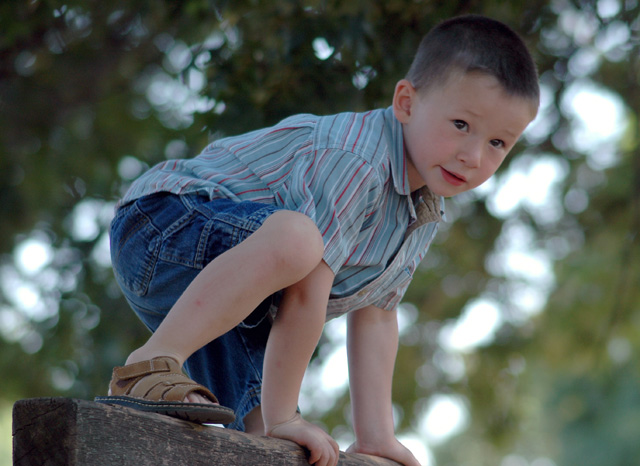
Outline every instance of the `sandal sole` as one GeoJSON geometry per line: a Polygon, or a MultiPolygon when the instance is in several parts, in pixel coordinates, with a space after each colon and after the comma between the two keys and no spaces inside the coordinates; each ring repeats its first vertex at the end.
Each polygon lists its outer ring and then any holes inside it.
{"type": "Polygon", "coordinates": [[[151,412],[165,415],[200,424],[229,424],[235,420],[235,416],[233,410],[224,406],[194,403],[163,401],[151,401],[139,398],[123,396],[99,396],[94,399],[95,402],[106,404],[123,406],[146,412],[151,412]]]}

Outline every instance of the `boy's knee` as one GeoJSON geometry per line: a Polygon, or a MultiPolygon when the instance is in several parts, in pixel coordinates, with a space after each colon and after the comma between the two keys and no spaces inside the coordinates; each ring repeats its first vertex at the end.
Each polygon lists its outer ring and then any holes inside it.
{"type": "Polygon", "coordinates": [[[276,239],[280,245],[277,249],[279,255],[278,260],[286,264],[287,267],[297,269],[301,275],[305,275],[315,268],[321,262],[324,252],[324,245],[321,233],[313,221],[307,216],[299,212],[287,211],[280,211],[273,215],[277,231],[277,235],[276,239]]]}

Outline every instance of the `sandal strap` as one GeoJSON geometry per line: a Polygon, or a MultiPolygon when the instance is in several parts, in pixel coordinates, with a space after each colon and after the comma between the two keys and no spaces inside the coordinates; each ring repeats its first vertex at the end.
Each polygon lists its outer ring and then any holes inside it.
{"type": "Polygon", "coordinates": [[[160,357],[149,360],[143,361],[120,367],[115,367],[112,374],[119,379],[126,380],[159,372],[169,372],[179,370],[178,362],[174,359],[169,357],[160,357]]]}
{"type": "Polygon", "coordinates": [[[132,395],[151,400],[175,401],[182,402],[187,395],[194,392],[201,394],[214,402],[218,402],[217,398],[205,387],[195,382],[182,373],[164,373],[149,377],[145,377],[140,379],[131,392],[132,395]]]}
{"type": "Polygon", "coordinates": [[[218,403],[216,396],[204,386],[197,383],[184,375],[178,362],[170,357],[160,357],[143,361],[120,367],[114,368],[111,383],[111,395],[123,395],[155,401],[171,401],[182,402],[187,395],[194,392],[202,395],[214,402],[218,403]]]}

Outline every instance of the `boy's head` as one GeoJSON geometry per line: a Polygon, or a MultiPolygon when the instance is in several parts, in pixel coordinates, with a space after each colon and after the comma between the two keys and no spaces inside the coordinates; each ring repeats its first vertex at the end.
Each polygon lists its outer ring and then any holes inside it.
{"type": "Polygon", "coordinates": [[[536,66],[523,40],[508,26],[498,21],[478,15],[469,15],[452,18],[441,23],[432,29],[422,40],[406,78],[419,91],[427,89],[433,85],[442,84],[450,78],[452,73],[481,72],[495,77],[508,94],[529,99],[536,102],[539,100],[539,87],[536,66]]]}
{"type": "Polygon", "coordinates": [[[393,100],[394,115],[402,124],[409,179],[412,191],[426,185],[437,195],[450,196],[475,188],[493,175],[527,126],[535,117],[539,103],[539,89],[536,67],[525,45],[518,35],[505,25],[497,21],[476,15],[453,18],[438,25],[423,39],[407,76],[397,84],[393,100]]]}

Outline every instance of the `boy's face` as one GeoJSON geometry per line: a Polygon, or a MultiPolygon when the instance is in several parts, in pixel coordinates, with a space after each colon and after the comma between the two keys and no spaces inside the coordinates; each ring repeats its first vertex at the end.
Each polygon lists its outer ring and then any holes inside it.
{"type": "Polygon", "coordinates": [[[494,174],[522,133],[536,115],[537,105],[529,99],[508,95],[494,77],[479,72],[450,77],[447,82],[419,92],[406,80],[400,81],[396,87],[393,106],[395,116],[402,123],[409,178],[412,192],[426,184],[434,194],[449,197],[477,187],[494,174]]]}

